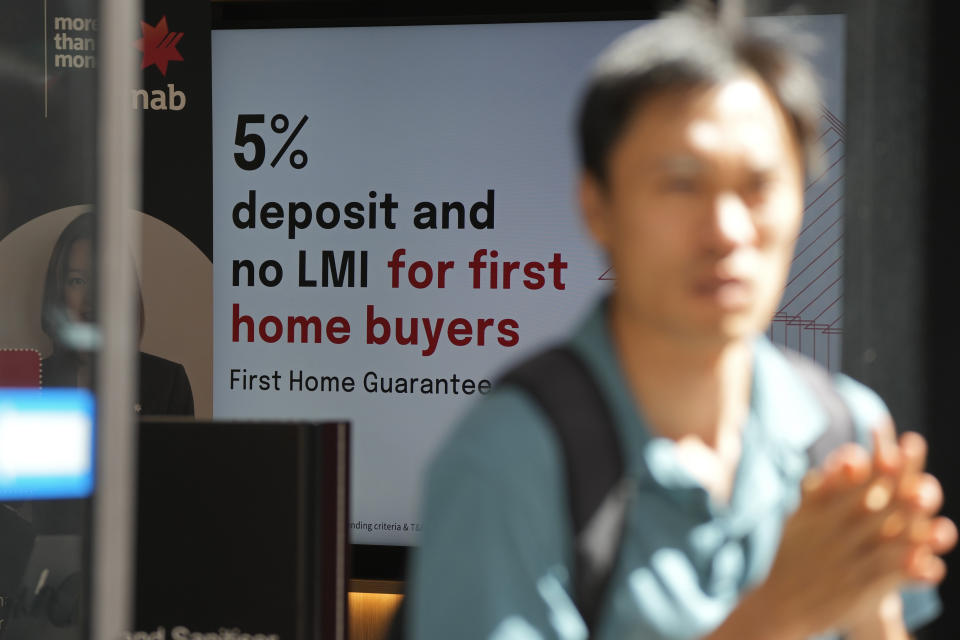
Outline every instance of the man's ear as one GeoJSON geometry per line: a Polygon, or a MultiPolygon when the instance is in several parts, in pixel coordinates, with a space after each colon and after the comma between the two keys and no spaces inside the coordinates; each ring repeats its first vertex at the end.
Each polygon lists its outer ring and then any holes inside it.
{"type": "Polygon", "coordinates": [[[605,190],[604,186],[598,178],[591,173],[586,171],[581,174],[579,185],[579,200],[584,221],[595,242],[604,249],[608,249],[611,235],[609,215],[605,190]]]}

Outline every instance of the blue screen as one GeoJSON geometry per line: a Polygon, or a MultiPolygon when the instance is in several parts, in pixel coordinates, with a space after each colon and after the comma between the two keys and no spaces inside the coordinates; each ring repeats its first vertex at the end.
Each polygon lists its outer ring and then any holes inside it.
{"type": "Polygon", "coordinates": [[[0,389],[0,501],[21,500],[86,498],[92,494],[94,483],[94,445],[95,401],[91,392],[84,389],[54,389],[36,390],[0,389]]]}

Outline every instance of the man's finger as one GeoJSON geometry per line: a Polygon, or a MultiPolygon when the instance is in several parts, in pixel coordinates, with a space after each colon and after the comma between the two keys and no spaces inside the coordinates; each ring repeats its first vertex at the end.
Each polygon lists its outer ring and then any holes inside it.
{"type": "Polygon", "coordinates": [[[900,446],[898,445],[895,428],[891,418],[888,414],[883,421],[872,430],[874,456],[873,461],[877,471],[883,473],[894,474],[900,471],[901,459],[900,446]]]}
{"type": "Polygon", "coordinates": [[[929,515],[933,515],[939,511],[943,503],[943,492],[939,481],[929,473],[919,473],[902,478],[899,489],[899,499],[911,509],[929,515]]]}
{"type": "Polygon", "coordinates": [[[804,500],[812,499],[816,494],[822,490],[825,484],[824,475],[822,471],[816,467],[808,471],[804,477],[801,484],[802,498],[804,500]]]}
{"type": "Polygon", "coordinates": [[[866,481],[870,475],[872,467],[870,456],[863,447],[855,443],[847,443],[842,445],[829,454],[821,467],[823,478],[824,489],[844,488],[859,485],[866,481]]]}
{"type": "Polygon", "coordinates": [[[935,585],[944,579],[946,572],[946,565],[944,561],[925,547],[918,547],[913,549],[907,554],[905,572],[909,579],[935,585]]]}
{"type": "Polygon", "coordinates": [[[920,434],[913,432],[906,432],[900,437],[899,444],[900,452],[903,458],[903,471],[904,475],[922,472],[926,464],[927,446],[926,440],[920,434]]]}
{"type": "Polygon", "coordinates": [[[927,539],[927,543],[930,547],[933,553],[940,555],[947,553],[956,546],[958,539],[958,531],[956,526],[952,521],[945,517],[940,517],[933,520],[930,525],[927,539]]]}

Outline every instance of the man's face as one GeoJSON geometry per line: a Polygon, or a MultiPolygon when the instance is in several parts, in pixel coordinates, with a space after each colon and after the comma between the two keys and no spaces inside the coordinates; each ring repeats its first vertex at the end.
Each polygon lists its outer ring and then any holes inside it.
{"type": "Polygon", "coordinates": [[[630,121],[608,157],[608,178],[605,185],[588,175],[581,184],[581,201],[591,232],[610,257],[616,277],[614,300],[617,312],[647,328],[688,339],[721,342],[746,337],[765,329],[781,296],[802,214],[803,176],[801,153],[784,112],[760,81],[744,74],[717,86],[659,94],[644,103],[630,121]]]}

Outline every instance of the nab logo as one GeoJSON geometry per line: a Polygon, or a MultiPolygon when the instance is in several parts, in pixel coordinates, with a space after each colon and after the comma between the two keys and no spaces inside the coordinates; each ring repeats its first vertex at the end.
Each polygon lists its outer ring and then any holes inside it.
{"type": "Polygon", "coordinates": [[[136,48],[143,52],[141,69],[145,69],[152,65],[156,66],[164,77],[166,76],[168,63],[172,61],[184,61],[176,47],[184,35],[182,32],[170,32],[167,25],[166,16],[163,16],[156,26],[151,26],[141,20],[142,37],[135,44],[136,48]]]}
{"type": "MultiPolygon", "coordinates": [[[[165,78],[170,62],[184,60],[177,47],[184,34],[170,31],[167,24],[166,16],[163,16],[154,27],[141,20],[142,37],[135,42],[135,47],[143,53],[141,69],[146,69],[151,66],[155,66],[165,78]]],[[[181,111],[186,107],[186,92],[176,90],[173,83],[167,83],[166,89],[155,89],[149,92],[145,89],[133,90],[133,109],[181,111]]]]}

